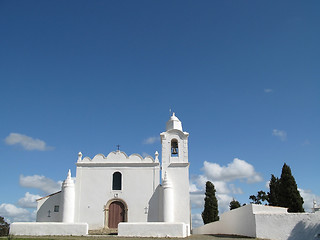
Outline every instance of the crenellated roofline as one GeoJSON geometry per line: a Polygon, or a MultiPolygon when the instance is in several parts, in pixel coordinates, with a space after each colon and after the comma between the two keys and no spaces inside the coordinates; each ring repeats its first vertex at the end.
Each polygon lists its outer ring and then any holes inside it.
{"type": "Polygon", "coordinates": [[[135,153],[128,156],[125,152],[121,151],[114,151],[112,152],[111,152],[106,156],[102,154],[98,154],[96,155],[91,159],[90,157],[86,157],[82,158],[82,154],[78,159],[77,163],[122,163],[154,163],[156,162],[154,158],[150,156],[149,155],[143,158],[140,154],[135,153]]]}

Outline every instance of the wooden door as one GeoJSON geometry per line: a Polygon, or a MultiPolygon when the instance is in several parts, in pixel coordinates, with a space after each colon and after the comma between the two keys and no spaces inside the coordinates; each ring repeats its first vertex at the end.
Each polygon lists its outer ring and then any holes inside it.
{"type": "Polygon", "coordinates": [[[125,209],[123,203],[119,202],[120,201],[115,201],[110,204],[109,208],[108,223],[108,227],[111,228],[118,228],[118,224],[125,221],[125,209]]]}

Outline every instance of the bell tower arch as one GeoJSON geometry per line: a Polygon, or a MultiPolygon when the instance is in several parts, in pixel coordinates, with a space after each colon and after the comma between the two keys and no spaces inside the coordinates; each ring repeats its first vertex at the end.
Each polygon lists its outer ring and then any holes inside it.
{"type": "Polygon", "coordinates": [[[181,121],[175,116],[174,112],[166,124],[166,131],[160,134],[161,138],[162,150],[162,179],[164,179],[164,175],[169,165],[173,163],[188,163],[188,139],[189,133],[183,132],[182,125],[181,121]]]}

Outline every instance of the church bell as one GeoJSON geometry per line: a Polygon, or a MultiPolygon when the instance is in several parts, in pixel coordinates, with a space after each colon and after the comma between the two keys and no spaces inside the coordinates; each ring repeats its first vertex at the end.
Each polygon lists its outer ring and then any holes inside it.
{"type": "Polygon", "coordinates": [[[177,149],[178,148],[172,148],[172,154],[178,154],[177,149]]]}

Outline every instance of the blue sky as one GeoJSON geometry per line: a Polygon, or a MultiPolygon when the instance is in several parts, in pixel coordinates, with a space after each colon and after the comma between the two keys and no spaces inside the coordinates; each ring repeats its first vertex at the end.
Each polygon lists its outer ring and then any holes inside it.
{"type": "Polygon", "coordinates": [[[242,203],[249,203],[249,196],[260,190],[268,191],[266,184],[272,173],[279,177],[284,161],[290,166],[305,200],[305,207],[308,211],[314,198],[320,202],[319,174],[320,140],[319,134],[320,110],[320,29],[320,1],[231,1],[0,1],[0,95],[0,146],[1,176],[0,215],[11,221],[17,221],[34,219],[34,199],[56,189],[65,177],[69,168],[75,174],[75,164],[79,150],[86,156],[93,157],[99,153],[107,154],[115,150],[118,143],[127,154],[135,153],[152,155],[161,149],[159,134],[164,130],[172,108],[182,122],[184,130],[190,132],[189,147],[190,173],[194,224],[199,224],[199,214],[202,210],[204,181],[209,180],[215,182],[221,212],[226,211],[229,200],[234,197],[242,203]],[[155,141],[145,141],[155,137],[159,138],[155,141]]]}

